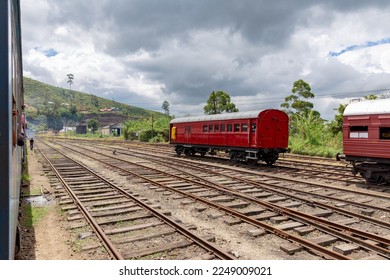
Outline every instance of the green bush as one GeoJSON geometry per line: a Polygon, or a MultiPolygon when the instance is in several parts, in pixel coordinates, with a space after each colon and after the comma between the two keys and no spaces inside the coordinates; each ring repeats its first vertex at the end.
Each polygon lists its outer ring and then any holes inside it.
{"type": "Polygon", "coordinates": [[[139,140],[142,142],[149,142],[150,138],[151,140],[153,136],[156,135],[156,132],[152,130],[144,130],[139,133],[139,140]]]}
{"type": "Polygon", "coordinates": [[[164,142],[165,141],[164,137],[160,134],[158,134],[158,135],[150,139],[149,142],[154,143],[164,142]]]}
{"type": "Polygon", "coordinates": [[[292,153],[315,156],[320,156],[332,158],[336,156],[336,154],[342,152],[342,134],[340,133],[335,136],[331,136],[330,131],[328,135],[325,130],[321,136],[317,135],[316,138],[306,139],[300,136],[296,135],[291,135],[289,139],[289,147],[292,153]]]}

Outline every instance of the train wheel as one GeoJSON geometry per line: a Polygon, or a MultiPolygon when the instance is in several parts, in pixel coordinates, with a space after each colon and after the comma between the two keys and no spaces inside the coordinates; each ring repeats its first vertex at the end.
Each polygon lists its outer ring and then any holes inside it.
{"type": "Polygon", "coordinates": [[[272,166],[275,162],[275,160],[266,160],[266,164],[269,166],[272,166]]]}
{"type": "Polygon", "coordinates": [[[238,163],[238,159],[237,154],[238,153],[235,152],[231,153],[230,158],[232,162],[232,163],[237,164],[238,163]]]}
{"type": "Polygon", "coordinates": [[[191,150],[190,149],[186,149],[185,148],[184,153],[186,156],[190,156],[191,154],[191,150]]]}
{"type": "Polygon", "coordinates": [[[205,156],[206,153],[205,152],[201,152],[200,154],[202,157],[205,156]]]}

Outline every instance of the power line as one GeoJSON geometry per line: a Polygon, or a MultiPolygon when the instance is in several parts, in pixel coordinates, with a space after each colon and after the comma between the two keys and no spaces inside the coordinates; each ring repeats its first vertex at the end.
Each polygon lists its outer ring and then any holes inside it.
{"type": "MultiPolygon", "coordinates": [[[[327,97],[348,97],[352,98],[357,97],[361,97],[365,96],[369,94],[377,94],[381,93],[390,92],[390,88],[386,88],[382,89],[379,89],[359,91],[340,92],[332,93],[316,93],[314,99],[317,99],[327,97]]],[[[251,105],[255,103],[258,104],[274,104],[284,102],[285,97],[281,96],[282,97],[270,97],[272,98],[265,97],[245,98],[245,100],[233,102],[237,105],[251,105]]],[[[149,106],[161,106],[160,102],[132,102],[128,105],[149,106]]],[[[233,98],[240,98],[240,96],[230,96],[233,98]]]]}

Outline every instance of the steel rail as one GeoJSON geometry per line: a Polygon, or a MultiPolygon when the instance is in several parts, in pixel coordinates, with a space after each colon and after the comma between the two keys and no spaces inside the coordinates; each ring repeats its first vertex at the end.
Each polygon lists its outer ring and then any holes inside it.
{"type": "Polygon", "coordinates": [[[123,256],[116,248],[112,243],[101,227],[99,226],[97,222],[89,212],[83,204],[77,197],[77,196],[66,182],[64,178],[63,178],[55,167],[43,152],[38,148],[38,149],[49,165],[56,176],[60,181],[72,198],[77,207],[79,208],[88,222],[90,224],[97,234],[97,235],[108,252],[118,260],[124,260],[123,256]]]}
{"type": "MultiPolygon", "coordinates": [[[[287,178],[274,175],[267,173],[260,173],[257,171],[243,169],[239,172],[244,172],[251,175],[262,176],[266,176],[275,179],[288,181],[296,183],[301,183],[308,184],[313,186],[322,187],[326,187],[330,189],[358,194],[360,195],[388,199],[390,199],[390,194],[384,194],[360,191],[358,190],[353,190],[335,186],[330,186],[326,184],[304,180],[300,180],[291,178],[287,178]]],[[[135,152],[142,154],[151,156],[156,157],[156,154],[151,154],[147,152],[143,152],[138,150],[135,152]]],[[[186,159],[180,158],[176,158],[177,160],[189,163],[193,163],[186,159]]],[[[237,169],[231,168],[227,166],[224,166],[220,168],[237,171],[237,169]]],[[[377,207],[377,210],[386,211],[390,211],[389,209],[377,207]]],[[[208,165],[212,167],[216,166],[206,162],[202,162],[203,165],[208,165]]],[[[367,205],[361,204],[362,205],[357,204],[357,206],[363,206],[367,207],[367,205]]],[[[100,140],[99,143],[108,149],[100,140]]],[[[127,155],[136,156],[133,154],[129,154],[127,155]]],[[[125,150],[123,151],[129,152],[129,150],[125,150]]],[[[116,149],[117,151],[121,149],[116,149]]],[[[84,141],[87,142],[89,141],[84,141]]]]}
{"type": "MultiPolygon", "coordinates": [[[[289,191],[292,189],[288,187],[279,186],[275,187],[274,185],[262,182],[261,183],[251,180],[238,178],[224,173],[223,176],[239,181],[254,185],[270,191],[288,196],[299,200],[304,201],[309,204],[315,205],[331,209],[340,213],[352,216],[387,228],[390,228],[390,224],[377,219],[372,218],[367,216],[356,213],[351,212],[338,207],[333,206],[314,200],[307,199],[296,195],[279,190],[280,188],[289,191]]],[[[312,192],[294,189],[294,192],[307,195],[314,196],[319,198],[328,199],[332,199],[338,201],[347,203],[353,205],[366,208],[371,208],[382,211],[386,212],[390,212],[390,209],[385,208],[378,206],[372,205],[351,201],[346,201],[342,199],[335,197],[331,197],[324,195],[317,194],[313,194],[312,192]]],[[[185,162],[191,166],[191,168],[196,168],[201,170],[205,170],[205,168],[194,165],[192,162],[185,162]]],[[[170,165],[168,165],[163,161],[156,160],[156,156],[154,156],[152,160],[162,163],[171,168],[174,168],[170,165]]],[[[217,167],[224,169],[234,171],[238,171],[227,167],[217,167]]],[[[211,171],[207,169],[206,171],[220,176],[221,174],[211,171]]],[[[199,179],[207,183],[211,183],[206,179],[200,178],[199,179]]],[[[247,172],[251,175],[255,175],[255,173],[249,172],[245,170],[241,172],[247,172]]],[[[121,153],[132,156],[139,157],[133,154],[121,153]]],[[[181,172],[185,172],[180,169],[176,169],[181,172]]],[[[341,189],[344,191],[348,191],[350,190],[341,189]]],[[[193,176],[193,174],[187,173],[189,175],[193,176]]]]}

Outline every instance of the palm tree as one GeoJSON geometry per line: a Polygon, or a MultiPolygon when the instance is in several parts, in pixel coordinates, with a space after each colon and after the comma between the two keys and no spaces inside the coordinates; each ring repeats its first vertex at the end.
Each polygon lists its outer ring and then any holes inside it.
{"type": "Polygon", "coordinates": [[[70,89],[71,91],[71,86],[73,83],[74,75],[70,73],[68,74],[67,75],[68,79],[67,83],[69,83],[70,89]]]}

